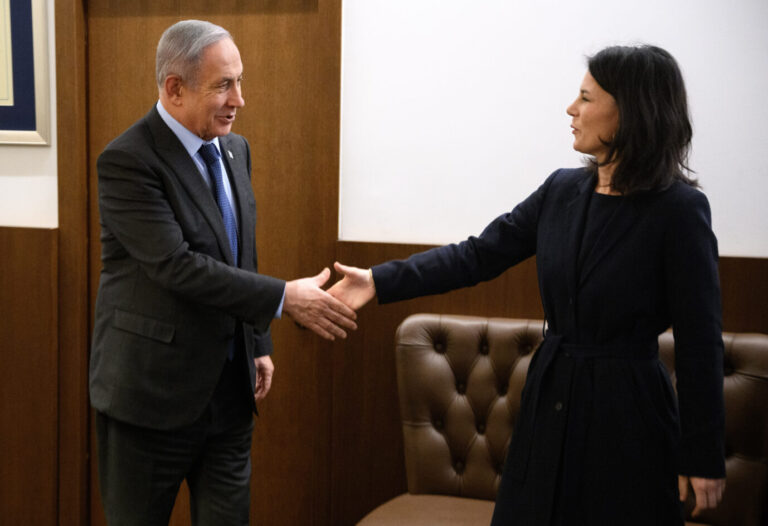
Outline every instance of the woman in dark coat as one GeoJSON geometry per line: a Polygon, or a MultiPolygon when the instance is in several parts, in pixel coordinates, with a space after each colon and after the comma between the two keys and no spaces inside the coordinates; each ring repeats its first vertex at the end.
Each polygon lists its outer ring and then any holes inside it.
{"type": "Polygon", "coordinates": [[[356,310],[375,296],[382,303],[445,292],[493,278],[534,254],[547,326],[545,338],[530,366],[523,394],[521,411],[510,445],[492,522],[493,526],[683,525],[681,501],[692,486],[698,510],[717,506],[725,487],[721,317],[716,240],[711,230],[709,202],[687,175],[686,160],[692,134],[682,76],[673,57],[656,46],[606,48],[591,58],[577,98],[569,107],[576,150],[589,156],[587,168],[558,170],[512,212],[499,216],[478,236],[365,270],[336,264],[344,278],[328,291],[356,310]],[[677,399],[658,352],[657,336],[671,326],[674,332],[677,399]]]}

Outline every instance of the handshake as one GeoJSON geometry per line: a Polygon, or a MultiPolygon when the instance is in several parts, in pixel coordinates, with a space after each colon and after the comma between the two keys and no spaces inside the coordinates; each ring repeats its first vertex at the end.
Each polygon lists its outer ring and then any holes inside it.
{"type": "Polygon", "coordinates": [[[322,289],[330,277],[330,270],[326,268],[314,277],[293,280],[286,283],[283,311],[293,318],[296,323],[311,330],[323,338],[330,340],[346,337],[346,330],[354,330],[358,327],[355,321],[357,316],[355,311],[362,307],[375,296],[376,292],[371,270],[346,266],[336,262],[333,268],[344,277],[326,291],[322,289]]]}

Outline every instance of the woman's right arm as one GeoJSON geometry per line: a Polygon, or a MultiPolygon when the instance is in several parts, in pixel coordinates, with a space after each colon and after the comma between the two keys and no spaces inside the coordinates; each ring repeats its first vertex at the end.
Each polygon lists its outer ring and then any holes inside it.
{"type": "Polygon", "coordinates": [[[371,273],[379,303],[388,303],[427,295],[443,293],[493,279],[509,268],[535,254],[537,241],[539,215],[548,189],[558,172],[555,172],[532,194],[510,212],[501,215],[491,222],[478,237],[473,236],[460,243],[442,246],[410,256],[407,260],[390,261],[373,267],[371,273]]]}

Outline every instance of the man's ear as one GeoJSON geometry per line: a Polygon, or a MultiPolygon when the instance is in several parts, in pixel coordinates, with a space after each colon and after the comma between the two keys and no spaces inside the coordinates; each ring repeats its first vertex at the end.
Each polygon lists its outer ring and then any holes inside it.
{"type": "Polygon", "coordinates": [[[182,94],[185,88],[180,77],[176,74],[167,76],[163,85],[162,89],[167,100],[169,100],[172,104],[177,106],[181,105],[182,94]]]}

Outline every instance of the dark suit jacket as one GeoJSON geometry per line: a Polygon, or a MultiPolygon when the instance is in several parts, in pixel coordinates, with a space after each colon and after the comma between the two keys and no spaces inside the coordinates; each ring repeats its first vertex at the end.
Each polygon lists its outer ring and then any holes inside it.
{"type": "MultiPolygon", "coordinates": [[[[612,357],[575,359],[559,373],[546,372],[536,397],[524,395],[522,411],[537,414],[529,437],[513,440],[506,478],[520,478],[514,485],[502,481],[497,510],[500,525],[513,516],[521,524],[547,524],[557,484],[575,507],[567,511],[573,524],[608,524],[622,516],[622,524],[677,524],[676,473],[714,478],[724,476],[723,437],[724,422],[721,317],[716,241],[711,229],[709,205],[703,193],[678,181],[666,190],[623,200],[579,268],[577,264],[586,210],[595,185],[593,176],[583,169],[555,171],[534,193],[511,212],[498,217],[478,237],[418,254],[404,261],[391,262],[372,268],[378,297],[382,303],[442,292],[492,279],[514,264],[535,254],[541,295],[550,335],[563,344],[579,345],[597,355],[605,348],[612,357]],[[674,328],[679,412],[666,370],[658,360],[641,359],[670,324],[674,328]],[[526,408],[524,404],[557,397],[568,410],[567,425],[546,416],[547,408],[526,408]],[[526,494],[525,460],[529,458],[527,474],[533,473],[539,488],[526,494]],[[551,423],[552,432],[532,435],[551,423]],[[514,450],[521,441],[530,449],[514,450]]],[[[528,374],[528,380],[542,364],[534,359],[528,374]]]]}
{"type": "Polygon", "coordinates": [[[193,422],[204,410],[219,379],[237,324],[241,322],[244,345],[252,382],[255,376],[253,357],[270,354],[272,346],[268,328],[282,297],[285,282],[258,274],[254,234],[256,211],[250,180],[250,153],[246,139],[234,133],[218,138],[239,210],[240,255],[239,268],[233,260],[219,209],[193,160],[153,106],[149,113],[108,145],[97,161],[99,206],[101,224],[102,266],[95,312],[95,322],[90,362],[90,396],[93,407],[116,419],[144,427],[169,429],[193,422]]]}

